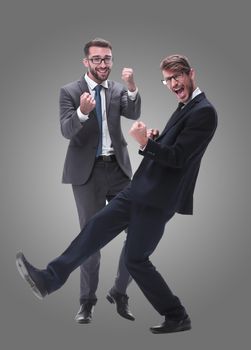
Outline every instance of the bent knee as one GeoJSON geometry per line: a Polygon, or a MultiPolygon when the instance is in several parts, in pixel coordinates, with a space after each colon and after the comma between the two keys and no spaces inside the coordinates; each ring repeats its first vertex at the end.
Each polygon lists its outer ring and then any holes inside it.
{"type": "Polygon", "coordinates": [[[130,274],[132,272],[140,269],[149,261],[148,258],[147,258],[136,256],[125,255],[125,265],[130,274]]]}

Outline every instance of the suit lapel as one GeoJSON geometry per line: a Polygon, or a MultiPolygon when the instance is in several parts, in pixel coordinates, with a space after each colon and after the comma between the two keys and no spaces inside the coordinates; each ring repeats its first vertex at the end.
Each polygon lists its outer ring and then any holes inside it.
{"type": "Polygon", "coordinates": [[[165,127],[160,136],[162,136],[166,131],[167,130],[173,125],[174,125],[183,113],[182,113],[183,111],[178,107],[174,112],[168,121],[165,127]]]}
{"type": "Polygon", "coordinates": [[[155,140],[157,141],[171,128],[181,119],[187,114],[187,112],[193,108],[193,106],[204,98],[205,98],[205,94],[203,93],[202,93],[198,95],[193,99],[186,105],[180,110],[178,110],[178,107],[176,110],[170,118],[167,123],[163,131],[159,137],[155,140]]]}
{"type": "Polygon", "coordinates": [[[106,110],[108,116],[108,111],[110,104],[111,97],[112,93],[111,83],[112,82],[108,81],[108,88],[105,88],[106,104],[106,110]]]}
{"type": "MultiPolygon", "coordinates": [[[[84,93],[85,92],[86,92],[90,93],[87,83],[83,75],[80,80],[79,79],[78,83],[80,90],[80,95],[84,93]]],[[[97,119],[95,107],[90,113],[90,114],[94,114],[96,117],[97,119]]]]}
{"type": "Polygon", "coordinates": [[[82,76],[78,83],[81,93],[82,95],[84,92],[88,92],[89,94],[89,90],[86,80],[84,78],[84,76],[82,76]]]}
{"type": "MultiPolygon", "coordinates": [[[[106,105],[106,109],[107,115],[109,114],[108,111],[110,104],[111,97],[112,93],[112,88],[111,83],[112,82],[108,81],[108,88],[103,88],[105,89],[106,105]]],[[[78,83],[79,83],[79,87],[82,95],[84,92],[88,92],[89,94],[89,89],[86,80],[85,81],[84,76],[82,76],[78,83]]]]}
{"type": "Polygon", "coordinates": [[[113,89],[112,86],[111,82],[108,79],[108,88],[105,88],[106,107],[106,111],[107,123],[109,127],[109,130],[111,126],[110,123],[110,113],[109,108],[110,110],[110,105],[112,94],[113,89]]]}

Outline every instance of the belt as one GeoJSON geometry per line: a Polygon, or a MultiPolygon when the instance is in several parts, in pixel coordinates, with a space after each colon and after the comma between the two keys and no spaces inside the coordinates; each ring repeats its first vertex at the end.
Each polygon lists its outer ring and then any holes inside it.
{"type": "Polygon", "coordinates": [[[116,161],[116,156],[114,155],[109,155],[105,156],[107,155],[102,155],[98,157],[97,156],[96,161],[112,162],[116,161]]]}

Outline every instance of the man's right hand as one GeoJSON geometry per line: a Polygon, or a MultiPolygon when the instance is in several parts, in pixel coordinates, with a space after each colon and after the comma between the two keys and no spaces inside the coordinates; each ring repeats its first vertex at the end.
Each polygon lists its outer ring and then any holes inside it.
{"type": "Polygon", "coordinates": [[[137,121],[135,122],[134,122],[130,130],[129,129],[129,134],[139,143],[140,147],[145,147],[145,144],[146,146],[148,140],[147,135],[147,129],[145,124],[141,121],[137,121]]]}
{"type": "Polygon", "coordinates": [[[89,93],[85,92],[80,96],[80,110],[83,114],[87,115],[95,108],[96,104],[95,99],[89,93]]]}

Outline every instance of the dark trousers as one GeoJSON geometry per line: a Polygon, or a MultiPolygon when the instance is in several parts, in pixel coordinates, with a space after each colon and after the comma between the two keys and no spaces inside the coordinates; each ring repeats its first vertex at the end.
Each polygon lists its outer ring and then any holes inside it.
{"type": "MultiPolygon", "coordinates": [[[[92,173],[88,181],[83,185],[74,185],[72,186],[80,223],[80,228],[83,229],[90,218],[105,206],[107,201],[109,201],[124,188],[129,184],[130,180],[124,173],[119,166],[115,159],[110,162],[99,160],[97,160],[94,165],[92,173]]],[[[101,253],[99,249],[80,265],[80,304],[81,304],[88,300],[95,304],[97,300],[96,292],[98,287],[101,258],[101,253]]],[[[117,274],[114,281],[113,289],[122,294],[126,294],[127,288],[132,279],[125,266],[124,259],[124,254],[125,246],[123,246],[120,256],[117,270],[117,274]]]]}
{"type": "Polygon", "coordinates": [[[131,200],[131,196],[130,185],[118,195],[104,208],[90,219],[85,227],[64,252],[63,254],[48,264],[47,268],[43,272],[48,293],[51,293],[59,288],[65,283],[71,272],[77,268],[84,261],[95,252],[103,247],[128,226],[128,231],[125,248],[125,263],[129,272],[153,307],[162,315],[175,318],[182,318],[186,314],[185,310],[177,296],[174,295],[162,277],[158,272],[150,261],[149,256],[153,253],[163,234],[166,222],[171,219],[174,213],[167,213],[161,209],[136,203],[131,200]]]}

